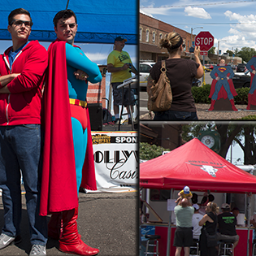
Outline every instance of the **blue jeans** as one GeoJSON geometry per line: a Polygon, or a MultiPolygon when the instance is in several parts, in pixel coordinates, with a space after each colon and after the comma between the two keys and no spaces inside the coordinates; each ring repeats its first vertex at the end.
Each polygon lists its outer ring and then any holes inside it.
{"type": "Polygon", "coordinates": [[[30,237],[31,244],[36,244],[45,245],[47,241],[47,220],[46,216],[39,216],[41,177],[42,169],[41,158],[42,154],[41,127],[40,125],[31,124],[27,125],[7,126],[0,126],[0,187],[2,190],[2,197],[4,208],[4,226],[1,233],[14,237],[20,234],[20,226],[22,209],[21,198],[20,178],[21,176],[20,172],[22,172],[25,190],[26,190],[26,201],[28,217],[29,217],[30,237]]]}
{"type": "Polygon", "coordinates": [[[178,111],[166,110],[168,111],[155,112],[154,122],[155,121],[197,121],[198,119],[196,112],[188,112],[178,111]]]}

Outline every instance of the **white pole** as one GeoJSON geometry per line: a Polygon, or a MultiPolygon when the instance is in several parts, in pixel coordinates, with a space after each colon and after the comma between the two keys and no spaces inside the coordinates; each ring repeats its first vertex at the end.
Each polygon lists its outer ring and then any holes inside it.
{"type": "Polygon", "coordinates": [[[250,230],[250,226],[251,210],[251,196],[247,196],[247,201],[248,199],[247,203],[248,203],[247,207],[248,205],[247,214],[247,226],[248,230],[247,237],[247,256],[249,256],[249,249],[250,251],[249,246],[250,230]]]}
{"type": "MultiPolygon", "coordinates": [[[[167,244],[166,256],[169,256],[170,254],[170,250],[171,234],[171,225],[172,215],[172,211],[169,211],[169,216],[168,229],[167,244]]],[[[173,193],[173,189],[171,189],[170,193],[170,197],[172,200],[173,193]]]]}

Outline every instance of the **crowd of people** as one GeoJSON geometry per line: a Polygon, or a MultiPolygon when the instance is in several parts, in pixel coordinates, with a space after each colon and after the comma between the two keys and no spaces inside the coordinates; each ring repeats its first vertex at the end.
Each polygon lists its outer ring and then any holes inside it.
{"type": "MultiPolygon", "coordinates": [[[[205,194],[201,202],[200,207],[197,201],[197,195],[193,193],[193,197],[189,200],[187,195],[191,193],[186,185],[179,195],[180,196],[177,201],[177,205],[175,206],[174,211],[176,218],[176,228],[173,246],[177,247],[176,248],[175,256],[179,256],[183,247],[184,249],[184,256],[190,256],[190,246],[199,242],[200,256],[214,256],[218,255],[218,241],[223,241],[233,243],[233,249],[236,247],[239,241],[239,237],[236,232],[237,218],[236,220],[235,210],[237,214],[238,208],[234,209],[234,213],[232,212],[229,204],[223,203],[221,206],[222,213],[219,213],[219,208],[214,201],[214,196],[210,194],[209,195],[205,194]],[[206,208],[202,210],[206,213],[204,214],[198,211],[204,207],[206,208]],[[209,235],[214,239],[210,241],[209,235]]],[[[230,255],[234,255],[232,249],[229,250],[230,255]]]]}

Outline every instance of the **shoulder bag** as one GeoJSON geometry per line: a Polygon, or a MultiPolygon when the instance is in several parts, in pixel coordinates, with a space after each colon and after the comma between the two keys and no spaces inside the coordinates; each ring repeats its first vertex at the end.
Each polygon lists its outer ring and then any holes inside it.
{"type": "Polygon", "coordinates": [[[148,109],[151,111],[155,111],[155,112],[168,110],[171,108],[172,98],[172,92],[170,82],[166,74],[166,71],[165,60],[162,60],[161,74],[156,84],[154,80],[152,82],[147,84],[148,100],[148,109]]]}

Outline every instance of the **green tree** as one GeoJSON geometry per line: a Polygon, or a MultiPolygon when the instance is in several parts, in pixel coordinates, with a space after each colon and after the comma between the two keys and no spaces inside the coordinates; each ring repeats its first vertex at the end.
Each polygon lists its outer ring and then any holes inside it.
{"type": "Polygon", "coordinates": [[[231,123],[227,124],[220,124],[213,122],[206,124],[200,124],[196,125],[194,124],[186,125],[182,126],[182,138],[187,141],[199,136],[199,131],[203,129],[206,130],[209,126],[213,130],[217,130],[220,135],[221,141],[221,147],[219,155],[226,159],[227,154],[228,150],[231,145],[236,143],[240,146],[244,153],[244,164],[256,164],[256,129],[255,125],[243,124],[235,124],[231,123]]]}
{"type": "Polygon", "coordinates": [[[230,57],[232,57],[234,53],[233,51],[229,50],[226,51],[230,57]]]}
{"type": "Polygon", "coordinates": [[[235,56],[238,56],[239,49],[237,47],[234,52],[235,56]]]}
{"type": "Polygon", "coordinates": [[[208,54],[215,54],[215,51],[216,47],[212,47],[208,52],[208,54]]]}
{"type": "Polygon", "coordinates": [[[252,57],[256,55],[256,50],[253,48],[248,47],[244,47],[238,52],[238,56],[242,58],[244,60],[242,61],[248,62],[252,57]]]}
{"type": "Polygon", "coordinates": [[[162,155],[163,151],[170,151],[169,149],[165,149],[162,147],[154,145],[151,145],[147,143],[143,142],[141,142],[140,145],[140,159],[145,160],[149,160],[157,157],[162,155]]]}

